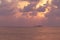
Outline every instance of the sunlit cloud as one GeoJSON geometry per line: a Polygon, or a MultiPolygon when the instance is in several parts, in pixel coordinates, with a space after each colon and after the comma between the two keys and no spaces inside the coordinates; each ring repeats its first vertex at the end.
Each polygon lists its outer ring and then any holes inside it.
{"type": "Polygon", "coordinates": [[[21,1],[17,3],[17,8],[24,9],[24,7],[28,6],[30,3],[26,1],[21,1]]]}
{"type": "MultiPolygon", "coordinates": [[[[39,16],[40,15],[40,17],[44,17],[45,18],[45,14],[49,13],[51,11],[52,0],[39,0],[39,1],[37,1],[37,3],[35,1],[30,1],[30,0],[27,1],[19,1],[17,2],[17,8],[20,12],[22,12],[22,15],[26,13],[26,16],[28,16],[28,17],[33,17],[30,14],[35,15],[37,17],[37,14],[39,16]],[[35,14],[36,14],[36,15],[35,14]],[[28,15],[29,15],[29,16],[28,15]]],[[[57,8],[57,6],[54,6],[55,8],[57,8]]],[[[17,13],[19,15],[19,14],[17,13]]],[[[17,16],[17,15],[16,15],[17,16]]]]}
{"type": "MultiPolygon", "coordinates": [[[[23,25],[24,24],[24,25],[27,25],[28,24],[28,25],[35,25],[35,24],[49,23],[50,21],[55,19],[59,21],[60,19],[59,19],[60,17],[56,17],[59,14],[59,11],[58,10],[60,10],[59,8],[59,1],[54,1],[54,0],[0,0],[0,23],[2,21],[2,23],[5,23],[3,22],[5,20],[7,22],[7,25],[8,23],[12,25],[12,22],[13,22],[13,24],[15,24],[15,25],[20,25],[20,24],[23,25]],[[51,19],[51,18],[53,18],[51,19]],[[2,21],[2,20],[4,20],[2,21]],[[58,12],[58,13],[57,12],[58,12]],[[10,18],[10,19],[9,19],[10,18]],[[10,20],[11,20],[11,21],[10,20]],[[8,22],[7,21],[8,21],[8,22]],[[10,22],[9,22],[10,21],[10,22]]],[[[60,16],[60,15],[59,15],[60,16]]]]}
{"type": "Polygon", "coordinates": [[[40,7],[45,5],[47,2],[47,0],[40,0],[36,6],[36,9],[40,7]]]}

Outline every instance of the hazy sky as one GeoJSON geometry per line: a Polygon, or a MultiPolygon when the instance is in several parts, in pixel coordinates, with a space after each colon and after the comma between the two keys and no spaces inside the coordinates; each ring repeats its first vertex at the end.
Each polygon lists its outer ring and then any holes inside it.
{"type": "Polygon", "coordinates": [[[0,0],[0,26],[29,26],[38,25],[51,26],[60,26],[60,0],[0,0]]]}

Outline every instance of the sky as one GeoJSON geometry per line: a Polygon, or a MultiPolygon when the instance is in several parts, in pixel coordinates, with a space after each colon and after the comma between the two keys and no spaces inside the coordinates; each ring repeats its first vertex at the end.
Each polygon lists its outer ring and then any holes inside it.
{"type": "Polygon", "coordinates": [[[50,26],[60,26],[60,0],[0,0],[0,26],[33,26],[37,25],[50,26]]]}

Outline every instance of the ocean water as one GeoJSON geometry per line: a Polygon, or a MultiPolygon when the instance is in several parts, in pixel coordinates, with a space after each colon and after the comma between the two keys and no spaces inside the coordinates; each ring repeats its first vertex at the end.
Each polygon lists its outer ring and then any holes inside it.
{"type": "Polygon", "coordinates": [[[0,40],[60,40],[60,27],[0,27],[0,40]]]}

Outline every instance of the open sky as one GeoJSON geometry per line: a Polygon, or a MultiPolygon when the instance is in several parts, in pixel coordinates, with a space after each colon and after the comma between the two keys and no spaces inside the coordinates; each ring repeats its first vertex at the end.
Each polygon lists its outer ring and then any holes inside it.
{"type": "Polygon", "coordinates": [[[38,25],[51,26],[60,26],[60,0],[0,0],[0,26],[29,26],[38,25]]]}

